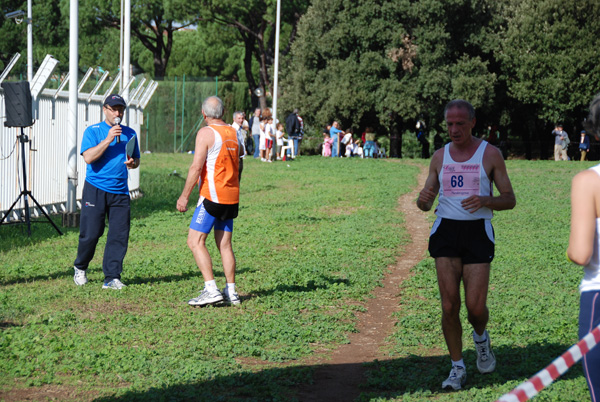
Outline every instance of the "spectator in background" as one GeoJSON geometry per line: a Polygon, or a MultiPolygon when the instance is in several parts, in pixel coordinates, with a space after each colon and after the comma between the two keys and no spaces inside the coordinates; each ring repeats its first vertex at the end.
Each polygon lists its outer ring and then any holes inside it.
{"type": "Polygon", "coordinates": [[[245,144],[246,132],[243,128],[244,122],[244,112],[240,111],[233,112],[233,121],[232,126],[236,131],[238,142],[243,149],[243,153],[240,157],[239,166],[239,179],[241,182],[241,178],[243,169],[243,160],[247,153],[246,151],[245,144]]]}
{"type": "Polygon", "coordinates": [[[333,121],[332,125],[330,129],[330,136],[333,140],[332,151],[332,157],[338,157],[339,155],[339,144],[340,140],[339,135],[343,135],[346,133],[339,128],[339,124],[337,121],[333,121]]]}
{"type": "Polygon", "coordinates": [[[557,124],[555,128],[552,133],[555,137],[554,154],[554,161],[564,160],[568,160],[567,151],[568,143],[565,147],[565,142],[568,138],[568,134],[563,130],[562,124],[557,124]]]}
{"type": "Polygon", "coordinates": [[[301,138],[301,124],[298,118],[298,109],[294,109],[292,113],[287,116],[285,121],[286,125],[286,131],[288,135],[289,139],[293,140],[294,148],[294,155],[291,157],[294,158],[298,155],[299,147],[299,142],[301,138]]]}
{"type": "Polygon", "coordinates": [[[430,145],[427,139],[426,124],[421,117],[416,123],[416,127],[417,133],[416,132],[417,139],[422,146],[422,150],[421,155],[423,159],[429,159],[430,155],[429,149],[430,145]]]}
{"type": "Polygon", "coordinates": [[[324,139],[322,147],[322,156],[325,157],[330,157],[332,148],[333,140],[329,134],[330,133],[323,133],[324,137],[324,139]]]}
{"type": "Polygon", "coordinates": [[[260,135],[261,137],[260,128],[260,121],[261,109],[257,107],[254,112],[254,116],[249,120],[249,126],[251,131],[254,144],[254,150],[253,157],[257,159],[260,155],[260,135]]]}
{"type": "Polygon", "coordinates": [[[346,149],[348,145],[352,142],[352,138],[353,134],[352,128],[348,128],[345,132],[344,136],[341,139],[340,151],[340,155],[347,155],[346,149]]]}
{"type": "Polygon", "coordinates": [[[377,155],[376,154],[376,145],[375,141],[376,135],[371,127],[367,127],[365,131],[365,143],[363,149],[365,159],[366,158],[372,158],[377,155]]]}
{"type": "MultiPolygon", "coordinates": [[[[579,338],[582,339],[600,323],[600,164],[577,174],[572,180],[571,195],[571,229],[567,253],[567,257],[575,263],[583,267],[583,278],[579,286],[580,296],[579,325],[579,338]]],[[[600,397],[600,348],[594,347],[583,357],[582,362],[592,401],[598,401],[600,397]]],[[[588,117],[585,124],[587,132],[594,135],[598,140],[600,131],[600,97],[596,97],[591,103],[588,117]]]]}
{"type": "Polygon", "coordinates": [[[581,154],[580,161],[586,161],[587,159],[587,155],[589,151],[590,147],[590,140],[585,130],[582,130],[580,134],[581,136],[580,135],[579,149],[581,154]]]}
{"type": "Polygon", "coordinates": [[[303,118],[299,115],[297,115],[300,125],[300,131],[298,140],[298,144],[297,149],[295,146],[297,156],[301,154],[300,150],[304,133],[304,127],[303,118]]]}
{"type": "Polygon", "coordinates": [[[275,137],[275,133],[273,131],[273,118],[270,114],[269,116],[265,117],[263,124],[263,128],[265,135],[265,157],[268,162],[272,162],[272,151],[275,137]]]}
{"type": "Polygon", "coordinates": [[[281,151],[284,143],[284,127],[282,123],[277,123],[276,128],[276,157],[277,161],[282,159],[281,155],[281,151]]]}

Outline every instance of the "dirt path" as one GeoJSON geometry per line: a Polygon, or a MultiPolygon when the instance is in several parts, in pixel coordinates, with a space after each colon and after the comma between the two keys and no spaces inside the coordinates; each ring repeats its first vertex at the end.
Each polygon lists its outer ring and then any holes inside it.
{"type": "Polygon", "coordinates": [[[414,190],[399,199],[398,207],[405,217],[406,229],[410,237],[410,243],[406,245],[404,254],[399,256],[395,265],[391,266],[385,276],[382,287],[375,288],[373,299],[369,300],[366,306],[367,311],[358,315],[357,332],[349,335],[349,343],[324,356],[317,356],[311,363],[319,366],[315,373],[314,384],[301,388],[296,396],[301,402],[335,401],[346,402],[355,400],[360,394],[359,385],[365,381],[364,375],[365,369],[362,363],[388,359],[382,351],[386,337],[392,333],[395,322],[392,318],[392,314],[399,310],[400,299],[398,293],[399,284],[410,275],[410,269],[425,257],[429,227],[426,215],[417,208],[415,201],[420,190],[423,186],[427,175],[427,169],[423,166],[418,176],[418,185],[414,190]]]}

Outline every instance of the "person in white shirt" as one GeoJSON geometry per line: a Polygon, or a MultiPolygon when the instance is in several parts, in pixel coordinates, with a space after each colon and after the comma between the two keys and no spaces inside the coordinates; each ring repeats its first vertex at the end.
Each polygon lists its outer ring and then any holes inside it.
{"type": "Polygon", "coordinates": [[[477,354],[477,368],[482,373],[492,373],[496,366],[496,359],[491,349],[489,333],[486,329],[489,318],[487,299],[491,261],[494,257],[495,244],[494,233],[491,225],[492,211],[507,210],[514,208],[516,200],[502,154],[497,148],[471,134],[476,122],[474,107],[469,102],[459,99],[447,103],[444,114],[451,142],[434,153],[430,163],[429,174],[417,200],[418,209],[430,211],[439,192],[438,205],[435,210],[437,218],[433,225],[429,241],[429,252],[435,261],[442,308],[442,328],[452,363],[452,367],[448,379],[442,382],[442,388],[460,389],[466,384],[466,367],[463,359],[462,328],[460,316],[461,302],[461,282],[463,282],[469,322],[473,328],[472,334],[477,354]],[[499,195],[493,195],[492,183],[497,188],[499,195]]]}

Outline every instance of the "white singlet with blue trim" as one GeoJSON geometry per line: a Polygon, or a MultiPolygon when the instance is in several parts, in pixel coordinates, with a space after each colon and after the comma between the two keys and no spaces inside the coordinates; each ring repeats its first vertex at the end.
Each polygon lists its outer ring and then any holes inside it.
{"type": "MultiPolygon", "coordinates": [[[[580,292],[600,290],[600,222],[600,218],[596,218],[596,226],[594,239],[592,256],[588,264],[584,268],[584,275],[579,288],[580,292]]],[[[600,165],[597,165],[589,169],[600,175],[600,165]]]]}
{"type": "Polygon", "coordinates": [[[493,195],[492,184],[488,177],[483,165],[483,156],[488,142],[482,141],[475,153],[468,161],[462,162],[455,162],[452,158],[449,150],[450,144],[447,144],[444,149],[443,163],[438,179],[440,184],[439,197],[439,202],[435,212],[438,217],[443,218],[457,220],[472,220],[483,219],[490,220],[493,215],[493,211],[485,206],[473,213],[466,210],[461,206],[461,201],[473,195],[489,196],[493,195]]]}

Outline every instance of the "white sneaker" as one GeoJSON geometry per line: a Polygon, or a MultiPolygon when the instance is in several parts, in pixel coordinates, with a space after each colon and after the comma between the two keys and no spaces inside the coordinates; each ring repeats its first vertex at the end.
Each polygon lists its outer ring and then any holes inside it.
{"type": "Polygon", "coordinates": [[[448,378],[442,384],[442,388],[445,389],[451,388],[454,390],[459,390],[465,385],[467,376],[465,367],[460,366],[453,366],[451,370],[448,378]]]}
{"type": "Polygon", "coordinates": [[[104,282],[102,288],[105,289],[121,290],[123,288],[127,286],[120,281],[120,280],[115,278],[115,279],[112,280],[108,282],[104,282]]]}
{"type": "Polygon", "coordinates": [[[88,281],[86,273],[86,270],[82,270],[77,268],[78,267],[74,267],[74,281],[76,285],[81,286],[85,285],[88,281]]]}
{"type": "Polygon", "coordinates": [[[223,296],[218,289],[214,291],[210,291],[203,289],[197,298],[189,299],[188,304],[192,306],[202,306],[209,305],[221,302],[224,300],[223,296]]]}
{"type": "Polygon", "coordinates": [[[490,373],[494,371],[496,366],[496,362],[495,355],[491,349],[489,333],[485,329],[484,334],[486,340],[482,342],[476,342],[474,341],[477,354],[477,367],[481,374],[490,373]]]}
{"type": "Polygon", "coordinates": [[[224,300],[225,304],[235,305],[239,305],[241,302],[240,298],[237,292],[229,293],[229,289],[227,287],[223,289],[222,293],[224,300]]]}

